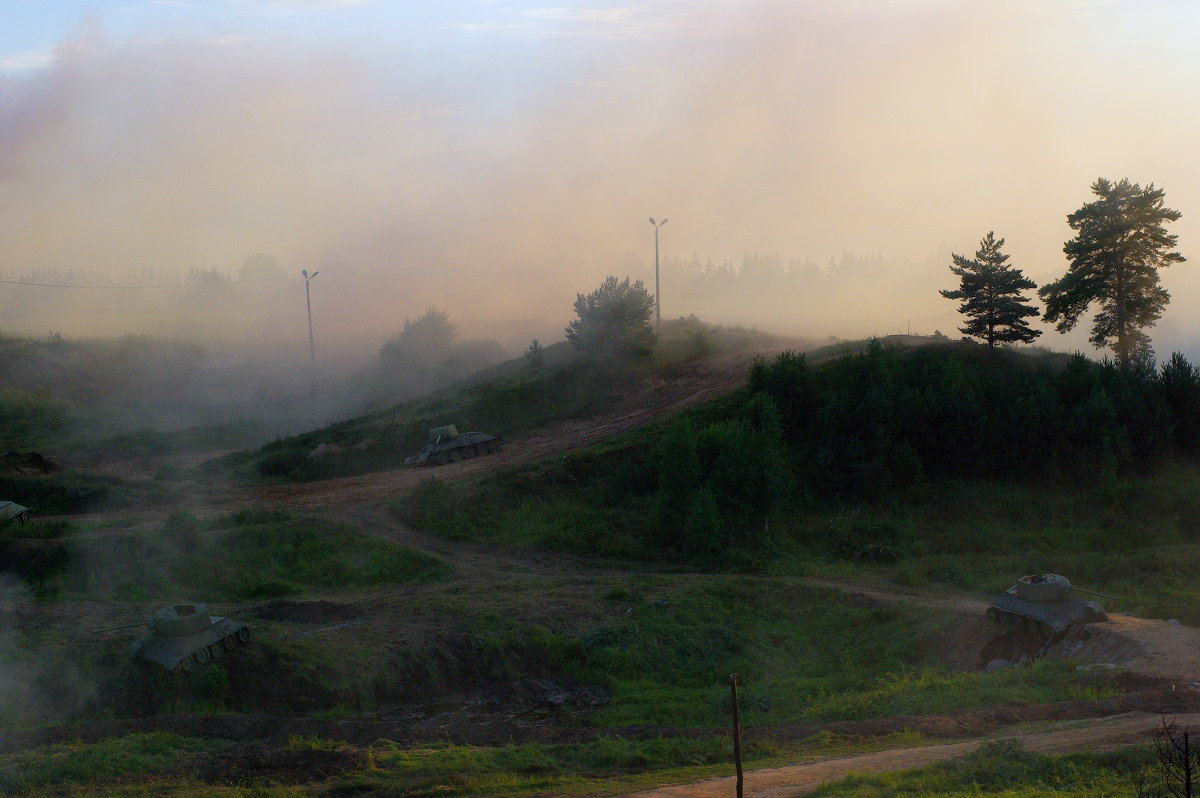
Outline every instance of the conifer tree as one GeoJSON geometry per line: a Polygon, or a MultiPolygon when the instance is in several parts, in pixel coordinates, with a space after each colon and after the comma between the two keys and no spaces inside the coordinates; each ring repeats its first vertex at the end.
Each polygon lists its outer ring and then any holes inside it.
{"type": "Polygon", "coordinates": [[[941,290],[941,295],[947,298],[962,300],[958,311],[967,317],[966,325],[959,328],[964,334],[985,340],[990,348],[997,343],[1021,342],[1029,343],[1042,333],[1030,328],[1025,318],[1039,316],[1039,311],[1027,302],[1022,292],[1036,287],[1035,283],[1024,276],[1021,270],[1006,264],[1010,256],[1001,252],[1005,239],[995,239],[994,232],[990,232],[982,239],[974,259],[952,253],[953,264],[949,269],[960,278],[960,287],[956,290],[941,290]]]}
{"type": "Polygon", "coordinates": [[[1151,352],[1150,341],[1143,328],[1154,326],[1171,297],[1160,285],[1158,270],[1186,259],[1173,249],[1179,236],[1167,233],[1164,224],[1179,219],[1180,212],[1163,206],[1164,192],[1150,184],[1145,188],[1124,178],[1115,184],[1101,177],[1090,187],[1098,198],[1068,216],[1068,223],[1078,234],[1063,245],[1070,262],[1067,273],[1057,281],[1043,286],[1039,292],[1046,304],[1045,321],[1054,322],[1059,332],[1069,331],[1093,302],[1099,305],[1092,327],[1091,343],[1098,348],[1111,345],[1119,363],[1126,368],[1146,358],[1151,352]]]}
{"type": "Polygon", "coordinates": [[[586,295],[578,294],[574,306],[578,318],[569,322],[565,336],[575,349],[595,357],[633,358],[647,355],[653,350],[656,334],[650,322],[654,306],[654,297],[647,292],[641,279],[631,284],[628,277],[619,282],[615,276],[608,276],[598,289],[586,295]]]}

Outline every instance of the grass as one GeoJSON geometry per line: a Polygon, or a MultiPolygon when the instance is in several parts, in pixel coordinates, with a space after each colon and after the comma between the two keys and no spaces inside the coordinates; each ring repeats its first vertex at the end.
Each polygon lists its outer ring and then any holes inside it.
{"type": "Polygon", "coordinates": [[[95,789],[95,794],[106,794],[100,785],[106,782],[166,774],[179,770],[198,754],[214,751],[218,744],[211,741],[190,738],[166,732],[153,732],[103,740],[93,743],[65,743],[21,753],[0,755],[0,794],[16,796],[45,794],[47,789],[82,786],[95,789]]]}
{"type": "Polygon", "coordinates": [[[4,450],[40,448],[53,441],[75,424],[77,412],[71,403],[51,396],[45,393],[6,388],[0,390],[0,440],[0,447],[4,450]]]}
{"type": "Polygon", "coordinates": [[[153,499],[140,484],[129,480],[72,469],[64,469],[51,474],[34,476],[15,473],[0,473],[0,495],[31,508],[37,514],[46,515],[80,513],[126,507],[137,501],[153,499]]]}
{"type": "Polygon", "coordinates": [[[728,722],[727,676],[732,672],[741,673],[743,713],[748,724],[772,724],[868,718],[897,714],[941,713],[1018,700],[1049,701],[1112,695],[1116,691],[1079,674],[1069,663],[1043,661],[1031,667],[991,673],[953,672],[940,665],[934,651],[953,619],[908,606],[860,607],[841,593],[807,587],[786,579],[724,577],[687,581],[687,585],[630,601],[627,611],[583,634],[583,660],[571,671],[584,681],[608,685],[614,694],[611,703],[593,713],[588,722],[602,727],[650,723],[669,726],[721,726],[728,722]]]}
{"type": "Polygon", "coordinates": [[[1151,762],[1150,751],[1143,749],[1130,749],[1102,754],[1082,754],[1054,757],[1028,752],[1015,740],[1000,740],[987,743],[970,754],[929,767],[901,772],[851,776],[834,784],[822,787],[812,793],[813,798],[898,798],[912,796],[938,796],[942,798],[974,798],[987,795],[996,798],[1024,798],[1031,795],[1067,798],[1114,798],[1132,795],[1134,776],[1151,762]]]}
{"type": "Polygon", "coordinates": [[[280,511],[249,509],[202,521],[183,511],[171,515],[158,530],[107,534],[76,543],[85,565],[71,574],[64,585],[66,595],[111,595],[128,600],[186,600],[200,595],[210,602],[291,596],[314,590],[430,582],[447,578],[451,567],[438,558],[361,531],[348,523],[280,511]]]}
{"type": "MultiPolygon", "coordinates": [[[[198,739],[162,732],[108,738],[92,743],[64,743],[15,754],[0,755],[0,793],[16,796],[39,795],[49,791],[77,796],[124,795],[281,795],[354,794],[459,796],[552,794],[559,795],[608,794],[666,783],[680,783],[730,773],[731,749],[728,737],[627,739],[603,737],[584,742],[559,744],[535,743],[476,747],[446,743],[404,746],[385,740],[359,747],[336,739],[295,735],[281,747],[257,746],[255,756],[261,763],[281,762],[302,768],[310,756],[329,776],[309,777],[303,785],[278,787],[277,774],[242,766],[236,774],[207,772],[203,781],[200,765],[209,757],[226,753],[236,761],[237,747],[227,741],[198,739]]],[[[864,738],[824,734],[796,742],[747,741],[743,760],[751,767],[775,766],[799,758],[828,758],[890,747],[923,745],[929,741],[910,732],[864,738]]]]}
{"type": "MultiPolygon", "coordinates": [[[[107,739],[91,743],[65,743],[0,757],[0,793],[21,797],[51,793],[83,797],[115,795],[230,796],[302,796],[342,794],[457,796],[614,795],[658,785],[683,783],[732,774],[730,743],[726,737],[633,740],[604,737],[581,743],[468,746],[447,743],[403,746],[384,739],[365,747],[320,737],[294,737],[281,746],[258,746],[249,761],[236,758],[239,750],[226,741],[189,738],[162,731],[107,739]],[[317,765],[308,777],[292,772],[286,780],[299,779],[297,786],[280,785],[276,771],[280,763],[317,765]],[[205,759],[226,751],[239,766],[235,774],[202,769],[205,759]]],[[[1133,794],[1133,779],[1153,761],[1148,748],[1131,748],[1108,753],[1049,756],[1029,752],[1014,740],[995,740],[961,757],[914,770],[853,775],[815,790],[815,798],[899,798],[913,796],[1019,798],[1038,794],[1066,798],[1112,798],[1133,794]]],[[[794,743],[748,741],[743,756],[750,769],[926,744],[927,740],[908,732],[873,738],[849,738],[825,734],[794,743]]]]}
{"type": "Polygon", "coordinates": [[[545,348],[545,365],[534,367],[521,356],[423,397],[300,435],[281,438],[252,451],[233,453],[205,464],[208,471],[231,471],[246,481],[305,481],[365,473],[399,466],[405,456],[415,454],[426,442],[427,429],[453,422],[461,430],[480,430],[505,437],[569,418],[602,412],[621,400],[622,387],[635,385],[649,373],[700,356],[764,345],[775,339],[758,331],[709,325],[693,317],[665,322],[657,348],[651,358],[630,362],[591,362],[578,356],[565,341],[545,348]],[[320,444],[331,444],[337,448],[316,458],[310,456],[320,444]]]}

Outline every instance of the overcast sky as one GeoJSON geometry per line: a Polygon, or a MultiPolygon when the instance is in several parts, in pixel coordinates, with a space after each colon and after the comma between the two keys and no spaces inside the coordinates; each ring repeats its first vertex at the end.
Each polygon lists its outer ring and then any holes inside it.
{"type": "MultiPolygon", "coordinates": [[[[1185,255],[1199,257],[1200,191],[1200,3],[1108,0],[825,0],[669,0],[628,5],[599,2],[556,6],[502,1],[264,0],[5,0],[0,7],[0,272],[52,267],[119,272],[135,268],[237,267],[251,252],[272,252],[289,271],[320,266],[322,323],[358,330],[388,329],[433,303],[462,320],[562,330],[575,292],[590,290],[608,273],[652,279],[653,239],[647,216],[669,217],[662,244],[669,255],[740,259],[746,251],[808,256],[819,262],[849,250],[924,261],[972,250],[989,229],[1006,238],[1014,263],[1040,284],[1062,275],[1066,215],[1089,199],[1088,185],[1100,176],[1159,185],[1184,218],[1173,226],[1185,255]]],[[[912,275],[912,295],[880,291],[835,320],[796,320],[796,331],[854,336],[916,315],[922,332],[955,327],[954,304],[935,295],[951,278],[943,266],[912,275]]],[[[1155,339],[1160,352],[1200,339],[1200,280],[1191,261],[1164,275],[1175,298],[1155,339]]]]}

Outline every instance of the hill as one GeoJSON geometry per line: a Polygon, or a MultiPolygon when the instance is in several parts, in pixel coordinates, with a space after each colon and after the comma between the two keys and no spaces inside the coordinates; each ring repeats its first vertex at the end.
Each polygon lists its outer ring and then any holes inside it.
{"type": "Polygon", "coordinates": [[[549,401],[588,378],[567,361],[532,369],[518,361],[419,402],[397,406],[397,421],[459,412],[490,392],[527,391],[503,407],[511,445],[501,454],[434,468],[394,469],[401,448],[376,458],[353,445],[392,425],[390,410],[164,476],[172,498],[11,531],[0,544],[25,556],[26,586],[0,604],[0,679],[22,687],[3,718],[10,752],[0,754],[0,786],[21,795],[49,783],[96,795],[147,785],[162,793],[213,788],[270,788],[286,777],[297,792],[389,792],[404,794],[607,794],[727,772],[728,673],[741,673],[749,761],[762,766],[889,748],[906,749],[1028,722],[1200,708],[1193,692],[1160,690],[1195,673],[1194,657],[1179,652],[1196,630],[1159,622],[1117,620],[1087,641],[1060,639],[1048,656],[1024,666],[986,671],[983,658],[1034,656],[1044,641],[1007,637],[982,615],[987,595],[1025,571],[1054,570],[1121,598],[1112,608],[1148,612],[1195,600],[1197,470],[1182,414],[1194,371],[1129,375],[1100,364],[1049,354],[1017,355],[946,342],[911,349],[872,341],[805,358],[762,340],[710,354],[670,357],[592,383],[575,404],[549,401]],[[125,633],[87,633],[136,621],[165,603],[200,600],[251,625],[254,642],[189,677],[128,667],[125,633]],[[311,470],[309,452],[338,435],[349,450],[329,480],[311,470]],[[306,453],[292,470],[264,475],[259,465],[287,450],[306,453]],[[122,766],[75,776],[99,759],[122,766]]]}

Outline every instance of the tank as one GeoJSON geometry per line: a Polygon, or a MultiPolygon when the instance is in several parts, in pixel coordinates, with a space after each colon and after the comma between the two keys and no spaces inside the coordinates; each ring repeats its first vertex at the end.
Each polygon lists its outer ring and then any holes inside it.
{"type": "Polygon", "coordinates": [[[131,657],[160,665],[170,671],[189,672],[233,650],[239,645],[249,642],[250,630],[246,624],[210,614],[205,604],[176,604],[157,611],[148,623],[149,632],[129,646],[131,657]]]}
{"type": "Polygon", "coordinates": [[[504,438],[481,432],[459,432],[454,424],[430,429],[427,444],[416,454],[405,459],[404,464],[418,464],[441,465],[478,456],[499,452],[504,442],[504,438]]]}
{"type": "Polygon", "coordinates": [[[1050,635],[1059,635],[1072,625],[1106,621],[1107,617],[1103,605],[1096,601],[1078,598],[1067,577],[1055,574],[1037,574],[1024,576],[997,598],[987,610],[987,616],[998,623],[1050,635]]]}

